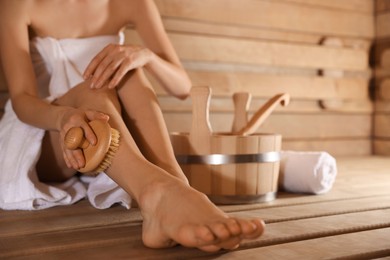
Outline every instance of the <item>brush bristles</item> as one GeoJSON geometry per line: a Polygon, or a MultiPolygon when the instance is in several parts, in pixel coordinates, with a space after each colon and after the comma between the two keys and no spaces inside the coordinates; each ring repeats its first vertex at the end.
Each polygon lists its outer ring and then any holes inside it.
{"type": "Polygon", "coordinates": [[[97,173],[105,171],[106,169],[110,167],[112,160],[115,155],[116,151],[117,151],[119,146],[120,132],[117,130],[113,128],[111,128],[111,141],[108,152],[106,154],[103,160],[98,167],[94,171],[97,175],[97,173]]]}

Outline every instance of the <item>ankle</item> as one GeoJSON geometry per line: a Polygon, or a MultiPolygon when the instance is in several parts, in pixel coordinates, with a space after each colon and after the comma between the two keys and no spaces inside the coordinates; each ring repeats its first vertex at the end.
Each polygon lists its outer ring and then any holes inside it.
{"type": "Polygon", "coordinates": [[[165,195],[169,190],[174,188],[177,185],[182,185],[182,182],[177,180],[176,178],[170,178],[167,180],[155,180],[151,182],[144,187],[142,189],[139,194],[137,201],[139,206],[141,210],[145,210],[158,207],[162,202],[164,199],[165,195]]]}

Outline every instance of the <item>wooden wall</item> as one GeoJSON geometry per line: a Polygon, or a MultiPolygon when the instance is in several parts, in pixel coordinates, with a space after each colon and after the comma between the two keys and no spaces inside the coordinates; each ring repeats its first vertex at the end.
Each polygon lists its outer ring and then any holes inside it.
{"type": "MultiPolygon", "coordinates": [[[[245,91],[251,93],[253,97],[250,112],[254,112],[269,98],[278,93],[287,92],[293,97],[288,107],[279,108],[258,131],[280,133],[284,136],[283,149],[304,150],[325,150],[335,155],[366,155],[372,153],[372,121],[374,108],[369,93],[369,83],[372,75],[369,63],[369,55],[374,36],[374,1],[370,0],[215,0],[200,1],[190,0],[155,0],[162,15],[165,26],[180,57],[192,80],[194,86],[201,85],[208,85],[212,87],[213,95],[211,103],[211,123],[214,131],[229,131],[233,120],[233,105],[231,97],[233,93],[245,91]]],[[[156,89],[170,131],[179,131],[188,132],[191,120],[191,100],[180,101],[170,97],[156,84],[156,89]]],[[[135,33],[130,29],[126,31],[128,42],[137,42],[135,33]]],[[[4,84],[0,84],[0,99],[6,95],[4,84]]],[[[385,36],[389,34],[388,28],[383,27],[385,36]]],[[[380,114],[376,114],[376,119],[380,118],[380,114]]]]}
{"type": "Polygon", "coordinates": [[[375,50],[374,55],[375,75],[376,97],[374,123],[374,135],[373,139],[374,147],[374,153],[384,155],[390,155],[390,0],[376,0],[376,17],[375,21],[376,29],[375,50]]]}
{"type": "MultiPolygon", "coordinates": [[[[325,150],[335,155],[363,155],[372,153],[372,126],[373,104],[369,94],[369,85],[371,74],[369,63],[369,54],[374,35],[374,2],[370,0],[333,0],[329,1],[315,0],[211,0],[205,1],[183,0],[156,0],[168,32],[191,78],[194,85],[210,85],[213,91],[210,120],[214,131],[230,131],[233,118],[233,105],[231,97],[234,92],[247,91],[253,95],[251,110],[252,114],[265,100],[278,93],[289,92],[293,100],[288,107],[279,108],[258,131],[280,133],[284,136],[283,149],[304,150],[325,150]]],[[[164,91],[156,87],[170,131],[188,132],[191,120],[191,100],[178,101],[166,95],[164,91]]],[[[136,37],[130,29],[128,33],[129,42],[136,37]]]]}

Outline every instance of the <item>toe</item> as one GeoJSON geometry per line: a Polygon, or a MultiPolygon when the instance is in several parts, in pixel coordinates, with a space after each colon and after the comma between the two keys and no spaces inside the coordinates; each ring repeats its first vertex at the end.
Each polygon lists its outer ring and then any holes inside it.
{"type": "Polygon", "coordinates": [[[205,226],[198,226],[196,229],[195,234],[197,241],[197,242],[199,246],[208,245],[216,240],[216,237],[210,229],[209,227],[205,226]]]}
{"type": "Polygon", "coordinates": [[[237,219],[237,221],[239,224],[241,228],[242,234],[243,237],[248,238],[253,235],[259,236],[263,231],[262,231],[263,229],[261,223],[258,221],[251,220],[237,219]],[[259,234],[259,235],[256,234],[260,233],[259,234]]]}
{"type": "Polygon", "coordinates": [[[257,226],[256,231],[254,232],[250,235],[245,238],[255,238],[260,236],[264,233],[265,227],[265,222],[263,220],[257,219],[253,219],[252,222],[253,223],[257,226]]]}
{"type": "Polygon", "coordinates": [[[242,232],[241,228],[239,224],[236,219],[232,218],[229,219],[225,222],[227,223],[225,223],[232,236],[237,236],[241,234],[242,232]]]}
{"type": "Polygon", "coordinates": [[[215,245],[207,245],[209,246],[203,246],[198,248],[201,250],[207,252],[216,252],[222,249],[220,248],[222,247],[219,247],[215,245]]]}
{"type": "Polygon", "coordinates": [[[223,241],[231,237],[230,231],[229,230],[225,223],[221,222],[216,222],[209,225],[209,227],[213,233],[219,241],[223,241]]]}
{"type": "Polygon", "coordinates": [[[243,237],[247,239],[253,239],[258,237],[261,236],[264,231],[265,227],[265,225],[263,221],[258,219],[254,219],[249,221],[247,220],[239,220],[240,225],[243,231],[242,234],[243,237]]]}
{"type": "Polygon", "coordinates": [[[223,249],[229,250],[233,250],[238,248],[242,239],[241,237],[237,236],[236,236],[218,244],[216,245],[219,247],[223,249]]]}

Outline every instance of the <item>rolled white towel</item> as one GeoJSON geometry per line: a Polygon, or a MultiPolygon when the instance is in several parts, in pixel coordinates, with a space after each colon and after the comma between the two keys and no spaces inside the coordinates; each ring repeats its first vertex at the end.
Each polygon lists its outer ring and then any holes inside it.
{"type": "Polygon", "coordinates": [[[337,175],[337,167],[335,158],[326,152],[310,152],[288,151],[281,151],[280,176],[280,180],[279,184],[283,190],[299,193],[322,194],[328,192],[332,187],[337,175]]]}

